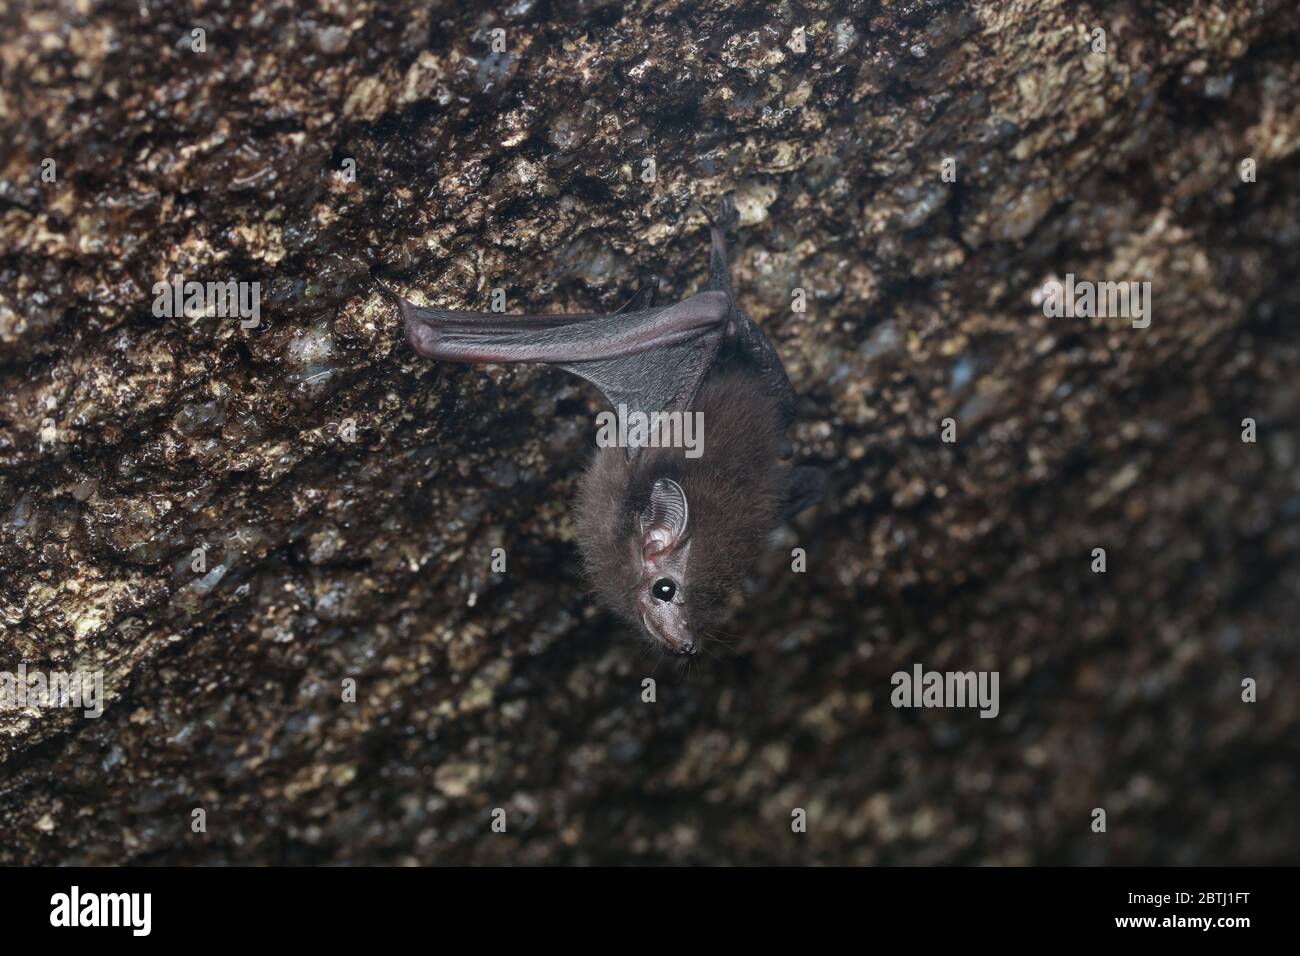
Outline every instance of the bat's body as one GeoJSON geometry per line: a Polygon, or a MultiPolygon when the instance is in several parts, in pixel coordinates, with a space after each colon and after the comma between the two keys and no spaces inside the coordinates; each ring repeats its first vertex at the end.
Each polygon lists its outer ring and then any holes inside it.
{"type": "Polygon", "coordinates": [[[784,463],[785,433],[793,421],[797,401],[776,351],[764,334],[732,301],[723,231],[735,222],[734,208],[726,202],[719,222],[713,226],[709,289],[673,305],[655,308],[653,283],[622,311],[614,314],[521,316],[424,309],[400,299],[409,343],[424,357],[461,362],[543,362],[561,366],[598,386],[612,406],[639,412],[692,412],[701,414],[708,438],[699,457],[688,457],[682,447],[600,448],[583,478],[577,505],[578,538],[590,580],[605,604],[674,653],[691,655],[699,649],[699,634],[720,612],[727,594],[737,588],[771,532],[784,520],[821,497],[824,483],[820,471],[784,463]]]}

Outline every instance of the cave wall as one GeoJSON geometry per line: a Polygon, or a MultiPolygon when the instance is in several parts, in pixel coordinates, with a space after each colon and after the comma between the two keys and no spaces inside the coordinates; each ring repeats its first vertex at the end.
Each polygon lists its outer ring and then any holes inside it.
{"type": "Polygon", "coordinates": [[[323,3],[27,3],[4,7],[0,58],[0,670],[100,670],[107,700],[98,719],[67,708],[0,709],[0,863],[1295,863],[1300,586],[1300,328],[1300,24],[1289,0],[1166,3],[978,2],[323,3]],[[583,383],[545,367],[443,367],[414,357],[372,272],[420,303],[482,310],[501,287],[513,312],[617,308],[652,271],[672,298],[700,288],[706,275],[705,207],[730,191],[742,214],[732,274],[738,300],[774,340],[802,397],[796,454],[830,473],[828,499],[780,532],[708,653],[686,671],[659,660],[591,601],[581,577],[568,508],[599,404],[583,383]],[[1000,672],[1000,714],[893,708],[891,675],[913,667],[1000,672]],[[1067,277],[1152,282],[1151,322],[1044,315],[1043,283],[1067,277]],[[156,312],[156,282],[258,282],[260,320],[156,312]]]}

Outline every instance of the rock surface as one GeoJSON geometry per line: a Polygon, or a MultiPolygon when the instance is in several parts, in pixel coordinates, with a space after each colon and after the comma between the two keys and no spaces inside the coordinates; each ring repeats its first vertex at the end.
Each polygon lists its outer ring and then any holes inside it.
{"type": "Polygon", "coordinates": [[[1292,0],[1119,4],[1056,2],[504,2],[477,10],[458,3],[144,4],[102,9],[70,1],[6,7],[0,67],[0,670],[103,669],[108,705],[98,720],[68,709],[0,710],[0,863],[1295,863],[1300,852],[1300,658],[1294,633],[1300,614],[1300,32],[1292,0]],[[742,214],[734,280],[740,302],[771,334],[804,398],[797,454],[830,469],[831,497],[788,529],[736,601],[727,641],[686,673],[656,661],[584,596],[567,508],[598,406],[591,391],[555,370],[435,366],[412,355],[371,270],[423,302],[478,309],[501,287],[513,312],[612,309],[652,270],[677,297],[703,284],[707,238],[700,209],[730,190],[742,214]],[[1000,672],[1000,714],[892,708],[890,675],[913,666],[1000,672]],[[1046,317],[1035,291],[1064,276],[1153,282],[1152,320],[1046,317]],[[261,321],[153,312],[155,282],[260,282],[261,321]],[[807,573],[790,572],[794,547],[807,550],[807,573]],[[1258,702],[1241,701],[1243,678],[1258,681],[1258,702]]]}

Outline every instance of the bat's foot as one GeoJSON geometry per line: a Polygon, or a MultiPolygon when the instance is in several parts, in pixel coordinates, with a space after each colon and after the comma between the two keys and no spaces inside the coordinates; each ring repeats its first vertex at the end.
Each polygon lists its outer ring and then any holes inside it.
{"type": "Polygon", "coordinates": [[[733,193],[727,193],[721,198],[714,225],[725,235],[735,231],[739,221],[739,216],[736,208],[733,193]]]}
{"type": "Polygon", "coordinates": [[[719,200],[716,213],[710,213],[707,207],[700,205],[702,211],[711,228],[723,237],[734,231],[738,224],[739,218],[732,193],[727,193],[719,200]]]}
{"type": "Polygon", "coordinates": [[[710,216],[705,209],[705,215],[710,224],[711,249],[709,263],[709,289],[725,292],[730,298],[731,292],[729,269],[727,263],[727,234],[738,224],[738,216],[732,195],[728,193],[720,200],[716,216],[710,216]]]}

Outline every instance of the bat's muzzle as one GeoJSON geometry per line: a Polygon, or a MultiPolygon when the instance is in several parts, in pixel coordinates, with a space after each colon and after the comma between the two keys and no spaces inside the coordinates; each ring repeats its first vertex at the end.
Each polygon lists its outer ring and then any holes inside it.
{"type": "Polygon", "coordinates": [[[657,622],[652,616],[642,613],[642,627],[648,636],[671,654],[684,657],[695,655],[699,650],[699,642],[685,627],[673,626],[672,622],[657,622]]]}

